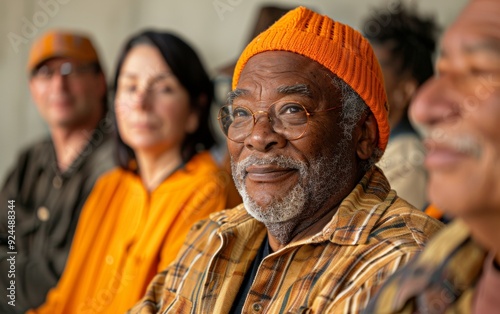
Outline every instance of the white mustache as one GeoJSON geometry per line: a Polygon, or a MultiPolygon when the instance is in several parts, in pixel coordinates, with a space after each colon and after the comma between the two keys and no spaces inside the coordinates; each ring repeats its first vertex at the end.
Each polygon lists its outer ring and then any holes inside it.
{"type": "Polygon", "coordinates": [[[453,150],[459,153],[468,155],[472,156],[477,159],[481,158],[482,152],[482,148],[481,143],[476,137],[469,134],[450,134],[446,133],[441,130],[437,129],[433,129],[431,130],[427,130],[425,140],[431,142],[431,145],[436,144],[453,150]]]}
{"type": "Polygon", "coordinates": [[[233,171],[234,175],[238,178],[244,178],[246,175],[246,170],[249,166],[254,165],[273,165],[277,166],[281,168],[286,168],[295,169],[299,170],[301,175],[304,175],[307,171],[307,165],[303,162],[288,157],[280,156],[260,158],[254,156],[250,156],[237,163],[232,162],[233,171]]]}

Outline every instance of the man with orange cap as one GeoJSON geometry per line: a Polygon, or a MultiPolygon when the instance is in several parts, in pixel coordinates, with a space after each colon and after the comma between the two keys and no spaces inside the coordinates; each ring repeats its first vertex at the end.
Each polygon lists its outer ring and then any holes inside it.
{"type": "Polygon", "coordinates": [[[233,78],[233,89],[219,113],[220,126],[227,138],[234,180],[244,203],[231,210],[217,213],[193,227],[176,259],[166,270],[155,277],[142,301],[133,308],[132,313],[356,313],[363,309],[384,280],[422,249],[424,242],[441,227],[441,223],[427,216],[397,196],[380,169],[374,165],[383,153],[389,137],[388,111],[381,70],[369,42],[353,29],[301,6],[289,12],[250,43],[238,59],[233,78]]]}
{"type": "Polygon", "coordinates": [[[49,31],[34,43],[30,52],[27,69],[30,77],[29,84],[34,103],[49,127],[50,137],[31,146],[20,155],[17,163],[7,178],[0,193],[0,203],[10,208],[0,211],[0,282],[1,286],[0,309],[2,313],[23,312],[42,303],[49,289],[55,286],[64,268],[81,208],[99,175],[114,166],[112,140],[113,124],[109,118],[105,118],[107,110],[107,87],[96,50],[88,37],[78,34],[61,31],[49,31]]]}

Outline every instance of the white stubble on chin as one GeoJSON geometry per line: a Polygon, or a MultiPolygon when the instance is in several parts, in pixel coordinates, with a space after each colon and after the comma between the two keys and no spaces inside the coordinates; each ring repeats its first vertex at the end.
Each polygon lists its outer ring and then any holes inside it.
{"type": "MultiPolygon", "coordinates": [[[[346,161],[349,154],[345,148],[346,142],[337,144],[336,153],[331,158],[323,157],[313,160],[310,165],[290,158],[281,156],[261,159],[251,156],[236,164],[232,163],[232,170],[235,184],[243,200],[244,205],[249,214],[269,227],[274,224],[276,229],[281,225],[285,229],[285,223],[294,219],[302,221],[314,215],[326,201],[336,194],[340,192],[347,183],[352,171],[352,165],[346,161]],[[248,193],[245,181],[246,167],[257,164],[274,164],[284,168],[297,169],[300,176],[296,185],[284,196],[279,198],[271,194],[270,200],[264,207],[257,204],[248,193]]],[[[276,233],[283,233],[287,230],[276,230],[276,233]]]]}

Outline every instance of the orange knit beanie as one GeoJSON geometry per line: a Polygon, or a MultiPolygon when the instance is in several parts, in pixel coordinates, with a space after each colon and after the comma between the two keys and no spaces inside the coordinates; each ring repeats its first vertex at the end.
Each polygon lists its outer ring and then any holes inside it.
{"type": "Polygon", "coordinates": [[[309,58],[321,64],[353,88],[366,103],[376,118],[379,132],[379,148],[384,151],[388,141],[390,130],[388,119],[388,107],[381,69],[370,44],[360,33],[348,26],[316,13],[304,7],[299,7],[286,14],[273,25],[251,41],[242,53],[236,65],[233,78],[232,87],[236,89],[241,72],[248,61],[254,55],[267,51],[287,51],[299,54],[309,58]]]}

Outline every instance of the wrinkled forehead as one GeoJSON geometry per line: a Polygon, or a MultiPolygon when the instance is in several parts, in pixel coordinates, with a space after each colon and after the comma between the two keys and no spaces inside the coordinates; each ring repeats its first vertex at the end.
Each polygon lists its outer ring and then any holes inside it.
{"type": "Polygon", "coordinates": [[[267,51],[251,57],[243,69],[236,89],[252,90],[258,94],[257,90],[275,91],[279,93],[280,90],[286,87],[307,86],[308,92],[312,98],[319,98],[330,93],[336,93],[338,88],[334,83],[335,75],[329,70],[319,63],[304,56],[295,53],[283,51],[267,51]]]}
{"type": "Polygon", "coordinates": [[[446,32],[442,39],[441,48],[444,52],[455,48],[464,49],[471,45],[483,45],[488,46],[494,50],[500,49],[500,0],[472,0],[466,6],[456,20],[446,32]]]}
{"type": "Polygon", "coordinates": [[[313,79],[326,74],[330,76],[335,76],[332,72],[319,63],[305,56],[296,53],[285,51],[266,51],[251,57],[243,69],[241,76],[249,77],[261,75],[286,75],[292,77],[297,76],[302,77],[307,77],[313,79]]]}

